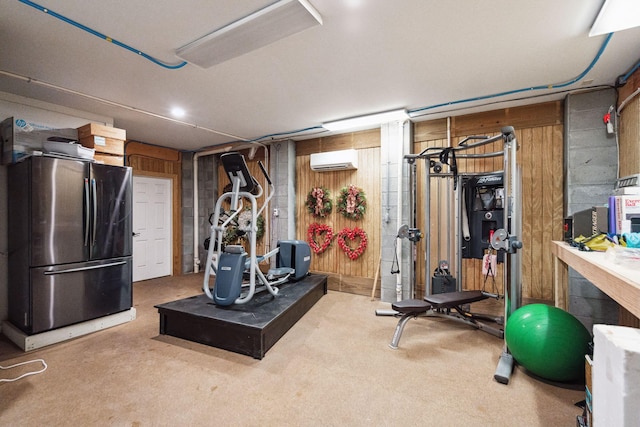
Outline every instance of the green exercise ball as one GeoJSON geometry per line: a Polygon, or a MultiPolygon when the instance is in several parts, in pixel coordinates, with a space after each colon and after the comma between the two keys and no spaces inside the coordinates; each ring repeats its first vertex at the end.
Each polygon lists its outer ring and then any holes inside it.
{"type": "Polygon", "coordinates": [[[517,362],[535,375],[553,381],[566,382],[584,379],[584,356],[588,350],[588,345],[591,340],[591,335],[582,323],[569,313],[561,309],[543,304],[531,304],[520,307],[509,316],[505,330],[505,337],[506,343],[512,355],[517,362]]]}

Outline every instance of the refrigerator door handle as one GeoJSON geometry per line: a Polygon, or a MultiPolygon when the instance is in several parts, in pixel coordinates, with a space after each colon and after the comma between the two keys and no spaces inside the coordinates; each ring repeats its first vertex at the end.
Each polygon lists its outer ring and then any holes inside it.
{"type": "Polygon", "coordinates": [[[119,261],[117,262],[83,267],[73,268],[63,270],[51,271],[45,271],[43,275],[53,275],[69,273],[78,272],[97,269],[110,267],[122,265],[126,264],[126,261],[119,261]]]}
{"type": "Polygon", "coordinates": [[[85,206],[85,221],[84,246],[88,245],[89,236],[90,218],[90,204],[89,183],[88,178],[84,178],[85,206]]]}
{"type": "Polygon", "coordinates": [[[92,187],[92,191],[93,213],[93,225],[91,246],[94,247],[96,239],[97,219],[97,187],[95,178],[91,180],[92,187]]]}

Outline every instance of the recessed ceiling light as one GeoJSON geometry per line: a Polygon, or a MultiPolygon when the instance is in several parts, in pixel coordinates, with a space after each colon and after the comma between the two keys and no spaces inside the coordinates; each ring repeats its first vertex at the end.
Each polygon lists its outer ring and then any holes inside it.
{"type": "Polygon", "coordinates": [[[177,118],[181,118],[185,116],[186,113],[184,109],[180,107],[173,107],[171,110],[171,115],[177,118]]]}

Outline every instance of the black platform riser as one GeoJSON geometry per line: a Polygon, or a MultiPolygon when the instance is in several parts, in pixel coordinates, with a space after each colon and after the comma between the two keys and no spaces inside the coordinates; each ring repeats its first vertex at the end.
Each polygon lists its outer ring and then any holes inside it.
{"type": "Polygon", "coordinates": [[[327,292],[327,277],[323,275],[310,275],[299,281],[282,285],[278,296],[274,297],[266,292],[257,295],[246,304],[218,307],[204,294],[156,306],[160,315],[160,334],[164,334],[262,359],[267,351],[327,292]]]}

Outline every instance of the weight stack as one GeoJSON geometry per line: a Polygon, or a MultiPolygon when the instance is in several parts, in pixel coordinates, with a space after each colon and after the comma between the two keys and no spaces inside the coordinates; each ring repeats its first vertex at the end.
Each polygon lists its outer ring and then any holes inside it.
{"type": "Polygon", "coordinates": [[[447,293],[452,292],[456,292],[457,288],[456,283],[456,278],[455,278],[449,274],[435,274],[432,278],[432,282],[431,293],[434,294],[447,293]]]}

